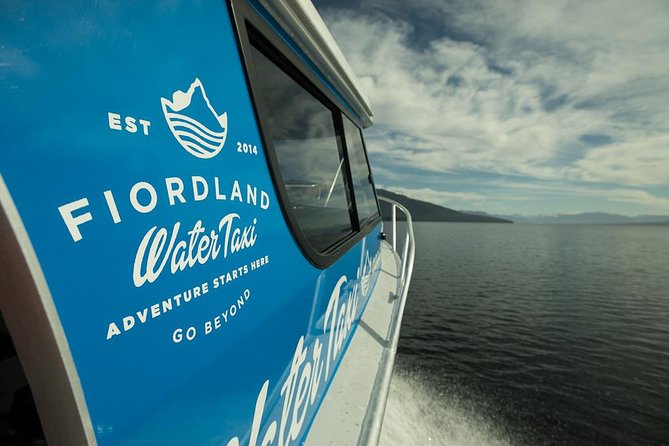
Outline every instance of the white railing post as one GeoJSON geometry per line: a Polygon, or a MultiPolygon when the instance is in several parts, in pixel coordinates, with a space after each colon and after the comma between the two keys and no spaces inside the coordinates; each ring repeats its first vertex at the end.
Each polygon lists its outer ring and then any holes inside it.
{"type": "Polygon", "coordinates": [[[407,260],[409,245],[409,239],[408,235],[406,236],[405,237],[405,241],[403,249],[402,257],[401,276],[400,275],[402,285],[404,285],[404,281],[406,273],[406,268],[407,260]]]}
{"type": "Polygon", "coordinates": [[[393,241],[392,245],[393,249],[393,251],[397,251],[396,246],[397,235],[396,220],[396,211],[397,207],[394,203],[392,206],[392,223],[393,241]]]}

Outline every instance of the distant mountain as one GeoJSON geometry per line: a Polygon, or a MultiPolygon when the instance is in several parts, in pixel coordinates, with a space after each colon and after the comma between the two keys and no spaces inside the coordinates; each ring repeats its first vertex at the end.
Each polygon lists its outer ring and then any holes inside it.
{"type": "MultiPolygon", "coordinates": [[[[410,212],[414,221],[449,222],[472,222],[513,223],[513,221],[506,219],[485,215],[471,214],[458,211],[431,203],[410,198],[406,196],[381,189],[377,189],[378,195],[394,200],[406,207],[410,212]]],[[[389,219],[391,212],[391,206],[385,202],[381,201],[381,210],[385,219],[389,219]]],[[[401,212],[397,212],[397,217],[399,221],[404,219],[401,212]]]]}
{"type": "Polygon", "coordinates": [[[644,215],[632,217],[622,215],[599,212],[587,212],[589,213],[569,214],[541,215],[530,216],[514,215],[503,216],[503,218],[507,218],[519,223],[544,224],[655,224],[660,225],[669,224],[669,216],[664,216],[644,215]]]}

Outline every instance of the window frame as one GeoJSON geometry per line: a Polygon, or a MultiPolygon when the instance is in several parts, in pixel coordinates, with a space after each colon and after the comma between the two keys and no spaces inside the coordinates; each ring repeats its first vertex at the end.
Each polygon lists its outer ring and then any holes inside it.
{"type": "MultiPolygon", "coordinates": [[[[369,173],[367,180],[372,187],[377,213],[377,217],[369,220],[363,227],[366,227],[371,224],[377,224],[382,219],[380,207],[370,163],[367,151],[367,149],[362,129],[354,120],[350,119],[351,123],[354,125],[359,136],[366,165],[369,173]]],[[[342,124],[342,130],[344,134],[345,147],[345,151],[347,158],[349,155],[349,147],[345,136],[346,132],[344,125],[343,119],[349,116],[342,114],[341,118],[342,124]]],[[[355,200],[355,190],[353,186],[354,204],[356,207],[356,215],[357,221],[356,223],[359,227],[360,217],[357,213],[357,203],[355,200]]],[[[353,183],[353,176],[349,166],[349,174],[353,183]]]]}
{"type": "Polygon", "coordinates": [[[352,180],[351,168],[342,115],[353,121],[360,133],[365,157],[369,168],[369,160],[359,120],[312,69],[246,0],[230,0],[229,4],[231,16],[235,28],[239,53],[244,67],[246,81],[271,178],[280,202],[280,208],[295,241],[307,259],[315,266],[321,269],[327,268],[371,232],[382,220],[375,186],[371,177],[378,215],[360,228],[352,180]],[[350,203],[349,213],[352,231],[339,239],[323,252],[316,250],[305,236],[290,205],[286,186],[281,179],[278,158],[271,137],[268,114],[262,99],[259,80],[252,53],[254,47],[294,81],[332,112],[337,146],[344,159],[344,180],[348,202],[350,203]]]}

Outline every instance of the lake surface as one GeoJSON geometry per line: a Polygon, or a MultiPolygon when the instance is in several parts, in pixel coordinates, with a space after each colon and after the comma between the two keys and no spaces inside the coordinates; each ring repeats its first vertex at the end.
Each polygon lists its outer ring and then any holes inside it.
{"type": "Polygon", "coordinates": [[[437,444],[446,445],[669,445],[669,226],[612,226],[416,223],[415,228],[417,246],[415,268],[405,315],[381,445],[437,444]]]}

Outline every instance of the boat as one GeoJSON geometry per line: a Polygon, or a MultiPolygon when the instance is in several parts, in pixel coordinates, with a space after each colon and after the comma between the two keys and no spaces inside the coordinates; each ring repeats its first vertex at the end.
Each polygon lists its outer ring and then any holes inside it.
{"type": "Polygon", "coordinates": [[[4,113],[0,125],[0,271],[0,442],[4,445],[221,445],[226,446],[377,445],[415,256],[410,213],[396,202],[386,222],[381,216],[362,131],[372,124],[372,110],[359,82],[314,6],[307,0],[254,0],[149,2],[9,0],[0,11],[0,92],[4,113]]]}

